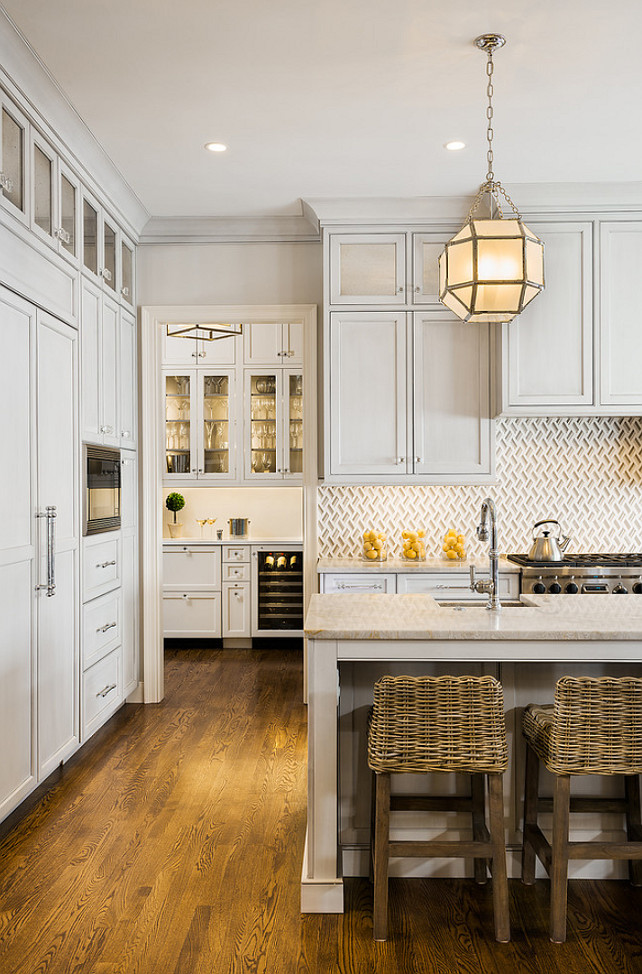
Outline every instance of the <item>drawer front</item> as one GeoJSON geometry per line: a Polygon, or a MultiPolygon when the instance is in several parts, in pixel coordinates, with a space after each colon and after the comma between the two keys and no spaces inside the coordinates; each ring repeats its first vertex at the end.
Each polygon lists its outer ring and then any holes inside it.
{"type": "Polygon", "coordinates": [[[221,638],[221,592],[184,592],[164,591],[163,593],[163,627],[165,637],[181,638],[193,636],[204,638],[221,638]]]}
{"type": "Polygon", "coordinates": [[[98,598],[83,606],[83,641],[82,648],[83,670],[121,644],[122,636],[121,591],[117,590],[98,598]]]}
{"type": "Polygon", "coordinates": [[[237,546],[225,545],[223,547],[222,555],[223,563],[250,563],[250,545],[237,546]]]}
{"type": "Polygon", "coordinates": [[[121,583],[121,544],[119,535],[112,535],[104,540],[86,539],[83,548],[83,600],[88,601],[107,592],[119,587],[121,583]]]}
{"type": "Polygon", "coordinates": [[[85,740],[106,721],[109,716],[119,707],[123,700],[122,671],[122,660],[121,649],[118,648],[86,670],[83,675],[83,740],[85,740]]]}
{"type": "Polygon", "coordinates": [[[163,587],[177,590],[190,591],[220,588],[221,576],[220,548],[214,546],[187,546],[166,546],[163,551],[163,587]]]}
{"type": "Polygon", "coordinates": [[[325,593],[355,593],[394,594],[396,590],[396,576],[392,574],[377,574],[340,573],[336,574],[321,574],[321,591],[325,593]]]}
{"type": "Polygon", "coordinates": [[[248,563],[236,564],[232,563],[223,565],[223,581],[226,582],[233,581],[231,582],[250,581],[250,564],[248,563]]]}

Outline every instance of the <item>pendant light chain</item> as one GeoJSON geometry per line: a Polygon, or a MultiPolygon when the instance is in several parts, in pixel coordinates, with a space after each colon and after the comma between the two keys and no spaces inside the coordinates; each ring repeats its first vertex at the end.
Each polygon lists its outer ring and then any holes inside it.
{"type": "Polygon", "coordinates": [[[493,148],[492,144],[494,135],[494,131],[492,126],[493,116],[494,115],[492,101],[494,90],[492,81],[494,69],[494,65],[492,57],[492,49],[489,49],[486,70],[488,80],[487,89],[488,105],[486,110],[486,114],[488,122],[487,129],[487,139],[488,145],[487,154],[488,170],[486,176],[486,180],[491,183],[494,182],[493,159],[493,148]]]}

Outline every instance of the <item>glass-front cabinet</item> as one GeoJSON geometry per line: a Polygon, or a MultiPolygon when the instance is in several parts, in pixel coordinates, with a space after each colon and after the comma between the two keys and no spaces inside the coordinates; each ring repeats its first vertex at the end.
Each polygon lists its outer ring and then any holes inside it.
{"type": "Polygon", "coordinates": [[[12,102],[8,100],[0,89],[0,205],[26,223],[27,216],[26,159],[27,155],[27,120],[12,102]]]}
{"type": "Polygon", "coordinates": [[[246,460],[245,479],[250,480],[301,480],[303,471],[303,378],[300,371],[286,370],[260,371],[246,370],[245,376],[246,394],[245,454],[246,460]]]}
{"type": "Polygon", "coordinates": [[[79,182],[53,149],[40,134],[32,130],[31,157],[31,229],[46,243],[75,264],[78,265],[79,182]]]}
{"type": "Polygon", "coordinates": [[[165,373],[165,481],[183,479],[215,482],[234,480],[237,476],[235,375],[233,371],[201,371],[191,370],[179,374],[165,373]]]}

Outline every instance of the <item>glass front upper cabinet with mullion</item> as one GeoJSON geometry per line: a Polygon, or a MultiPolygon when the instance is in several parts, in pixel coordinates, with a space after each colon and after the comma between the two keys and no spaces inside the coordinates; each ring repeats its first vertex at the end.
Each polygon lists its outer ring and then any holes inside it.
{"type": "Polygon", "coordinates": [[[276,372],[249,373],[247,378],[249,393],[248,413],[249,419],[250,453],[250,469],[247,474],[251,478],[281,478],[281,438],[278,431],[280,418],[279,397],[280,374],[276,372]]]}
{"type": "Polygon", "coordinates": [[[27,171],[28,121],[16,107],[0,92],[0,205],[20,219],[23,223],[27,223],[27,171]]]}
{"type": "Polygon", "coordinates": [[[366,305],[391,306],[403,305],[407,302],[406,287],[406,235],[402,233],[340,233],[329,235],[330,300],[333,305],[342,306],[366,305]]]}
{"type": "Polygon", "coordinates": [[[120,294],[124,301],[129,305],[133,305],[134,301],[134,248],[132,244],[126,240],[121,233],[121,243],[120,247],[121,259],[120,294]]]}
{"type": "Polygon", "coordinates": [[[83,267],[97,278],[99,271],[99,209],[97,204],[83,193],[82,204],[82,257],[83,267]]]}
{"type": "Polygon", "coordinates": [[[59,250],[63,255],[77,265],[79,261],[79,246],[80,212],[79,208],[80,194],[80,187],[76,178],[61,160],[59,160],[58,205],[58,225],[56,233],[59,243],[59,250]]]}
{"type": "Polygon", "coordinates": [[[228,372],[198,372],[201,404],[201,434],[200,455],[198,469],[199,479],[205,478],[215,480],[234,479],[236,475],[236,456],[233,448],[235,436],[234,409],[234,375],[228,372]]]}
{"type": "Polygon", "coordinates": [[[303,472],[303,378],[302,373],[286,372],[284,381],[286,392],[285,430],[284,445],[285,452],[284,459],[284,475],[301,476],[303,472]]]}
{"type": "Polygon", "coordinates": [[[195,373],[165,374],[165,477],[170,479],[181,478],[196,479],[197,472],[193,439],[193,413],[195,373]]]}
{"type": "Polygon", "coordinates": [[[117,230],[108,219],[104,218],[102,222],[103,224],[103,231],[102,266],[100,274],[108,288],[114,291],[117,285],[117,230]]]}

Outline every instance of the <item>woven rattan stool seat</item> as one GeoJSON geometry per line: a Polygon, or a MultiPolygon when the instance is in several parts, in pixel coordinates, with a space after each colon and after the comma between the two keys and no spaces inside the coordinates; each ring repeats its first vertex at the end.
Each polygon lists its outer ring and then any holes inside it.
{"type": "Polygon", "coordinates": [[[507,766],[507,746],[502,686],[494,677],[452,676],[430,677],[384,676],[375,684],[373,705],[368,728],[368,763],[374,774],[372,848],[374,888],[373,936],[377,940],[387,939],[388,862],[391,857],[456,857],[473,859],[476,881],[484,884],[491,861],[496,940],[510,940],[503,806],[502,776],[507,766]],[[390,840],[390,813],[409,809],[431,811],[469,811],[472,817],[472,839],[446,840],[390,840]],[[471,775],[471,796],[391,795],[390,774],[418,773],[455,772],[471,775]],[[486,808],[485,783],[488,779],[489,829],[485,822],[486,808]]]}
{"type": "Polygon", "coordinates": [[[630,677],[616,678],[563,677],[556,684],[554,705],[529,705],[523,714],[523,733],[527,744],[522,867],[522,879],[528,886],[535,882],[536,857],[540,859],[551,878],[550,938],[554,943],[566,940],[566,915],[568,862],[572,859],[628,859],[630,876],[634,885],[642,885],[642,830],[639,776],[642,772],[642,679],[630,677]],[[575,812],[620,812],[625,816],[627,840],[618,842],[569,842],[570,813],[575,812]],[[621,775],[624,780],[624,797],[620,799],[570,796],[570,783],[572,775],[621,775]],[[539,759],[554,775],[552,843],[548,840],[538,825],[538,811],[549,809],[550,801],[539,797],[539,759]]]}

